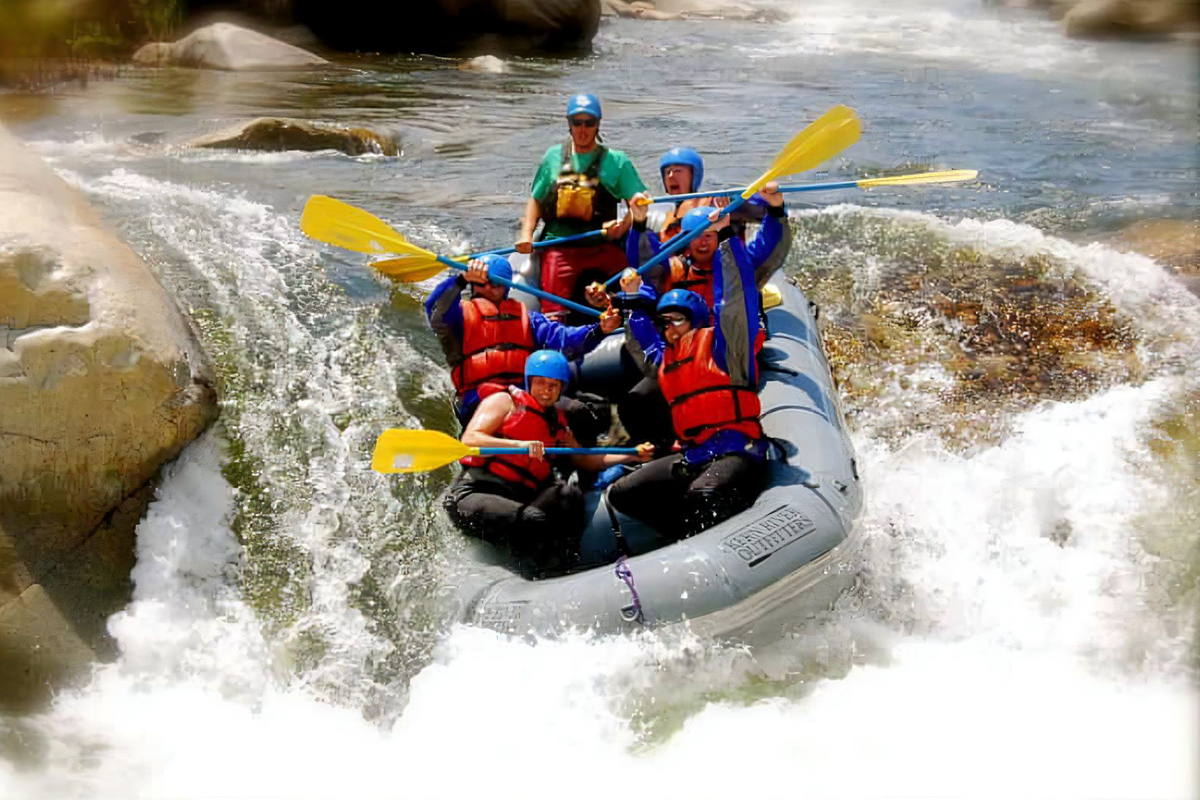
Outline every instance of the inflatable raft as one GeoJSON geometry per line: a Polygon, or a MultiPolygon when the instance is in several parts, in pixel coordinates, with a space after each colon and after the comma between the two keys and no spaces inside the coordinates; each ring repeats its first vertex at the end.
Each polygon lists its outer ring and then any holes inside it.
{"type": "MultiPolygon", "coordinates": [[[[580,569],[570,574],[535,581],[503,567],[494,549],[473,539],[468,555],[472,562],[458,589],[461,621],[513,633],[545,635],[569,629],[586,629],[609,633],[689,622],[694,630],[716,636],[781,633],[786,626],[821,612],[855,579],[863,489],[817,328],[816,310],[799,289],[776,274],[780,302],[766,312],[769,336],[760,356],[760,391],[763,428],[776,444],[770,456],[767,486],[751,508],[697,535],[680,540],[669,531],[657,531],[610,508],[599,490],[585,494],[589,523],[582,537],[580,569]]],[[[577,384],[585,390],[617,380],[629,365],[622,365],[622,336],[612,336],[587,357],[580,368],[577,384]]]]}

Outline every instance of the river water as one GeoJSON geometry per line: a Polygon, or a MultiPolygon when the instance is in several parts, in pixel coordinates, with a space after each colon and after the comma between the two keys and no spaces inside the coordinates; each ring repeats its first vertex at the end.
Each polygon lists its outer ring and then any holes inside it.
{"type": "Polygon", "coordinates": [[[109,621],[122,655],[41,715],[0,720],[0,797],[527,797],[910,796],[1195,797],[1198,780],[1196,605],[1200,596],[1200,301],[1155,262],[1096,242],[1137,218],[1197,218],[1197,55],[1185,45],[1069,41],[1039,15],[960,0],[813,0],[782,24],[605,22],[590,59],[510,62],[506,75],[464,73],[443,59],[339,59],[339,68],[268,76],[180,70],[130,71],[116,80],[41,98],[0,97],[0,116],[94,204],[172,290],[216,360],[224,395],[223,424],[172,465],[139,533],[134,602],[109,621]],[[980,183],[807,195],[792,209],[798,240],[788,271],[819,300],[867,486],[863,584],[826,618],[760,649],[715,645],[678,632],[663,636],[525,641],[449,624],[445,595],[461,544],[436,508],[448,471],[397,480],[370,473],[367,453],[384,426],[450,428],[449,382],[417,304],[432,283],[394,287],[368,273],[359,257],[315,245],[296,228],[308,195],[333,194],[390,220],[412,240],[442,253],[510,243],[538,156],[561,136],[564,96],[585,89],[603,97],[606,135],[650,176],[663,149],[686,142],[706,154],[708,186],[748,182],[795,132],[836,102],[854,107],[864,122],[862,141],[806,181],[955,167],[980,169],[980,183]],[[400,158],[187,151],[178,143],[238,117],[287,115],[395,130],[405,142],[400,158]]]}

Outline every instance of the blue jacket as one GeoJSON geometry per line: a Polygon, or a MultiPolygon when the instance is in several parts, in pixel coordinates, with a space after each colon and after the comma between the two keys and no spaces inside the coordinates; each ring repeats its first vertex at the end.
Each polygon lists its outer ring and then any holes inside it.
{"type": "MultiPolygon", "coordinates": [[[[769,208],[757,233],[750,243],[745,246],[745,251],[751,263],[755,286],[760,288],[777,269],[782,266],[791,246],[790,227],[782,222],[787,219],[785,208],[773,209],[769,208]]],[[[629,265],[635,269],[659,253],[662,247],[657,234],[635,223],[626,239],[626,254],[629,265]]],[[[669,260],[652,268],[642,275],[644,281],[651,284],[661,295],[669,270],[669,260]]],[[[713,272],[715,276],[722,271],[719,263],[721,249],[714,255],[713,272]]]]}

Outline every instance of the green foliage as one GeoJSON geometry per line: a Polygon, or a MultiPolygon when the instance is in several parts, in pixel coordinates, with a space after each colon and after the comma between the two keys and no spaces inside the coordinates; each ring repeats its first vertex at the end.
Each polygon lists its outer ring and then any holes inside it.
{"type": "Polygon", "coordinates": [[[0,60],[53,58],[110,59],[122,57],[145,42],[170,39],[181,23],[186,0],[93,0],[82,2],[46,2],[42,0],[0,0],[0,60]]]}

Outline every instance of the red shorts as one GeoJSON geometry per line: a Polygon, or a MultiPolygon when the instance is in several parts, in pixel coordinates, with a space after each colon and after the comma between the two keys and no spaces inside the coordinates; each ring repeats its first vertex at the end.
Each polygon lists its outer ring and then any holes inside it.
{"type": "MultiPolygon", "coordinates": [[[[625,251],[618,245],[613,243],[604,243],[600,245],[551,247],[543,249],[540,256],[540,274],[542,290],[567,299],[583,302],[583,287],[580,278],[585,276],[589,281],[607,279],[618,273],[627,266],[625,251]]],[[[542,299],[541,312],[551,319],[561,320],[568,312],[560,304],[542,299]]]]}

